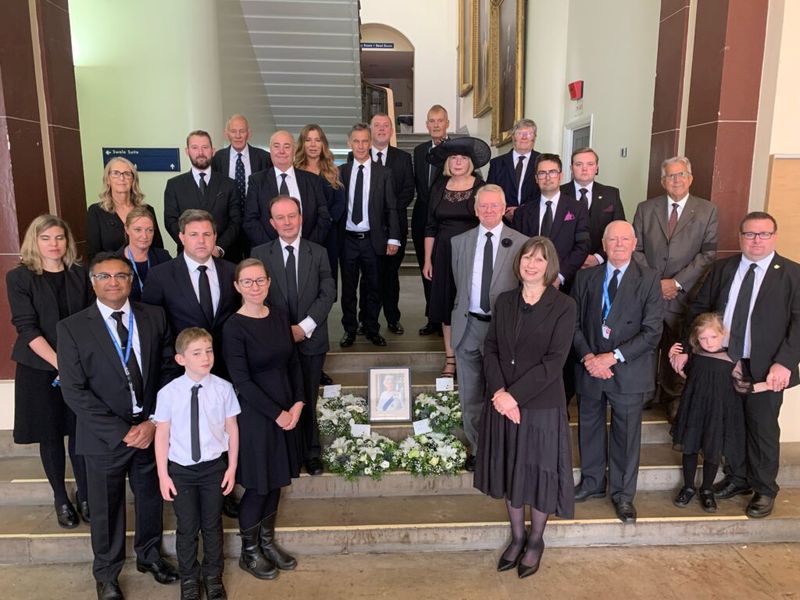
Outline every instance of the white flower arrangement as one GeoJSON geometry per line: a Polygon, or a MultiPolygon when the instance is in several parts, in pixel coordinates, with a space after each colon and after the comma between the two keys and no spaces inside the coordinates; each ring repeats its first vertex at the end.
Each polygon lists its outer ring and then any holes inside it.
{"type": "Polygon", "coordinates": [[[454,429],[462,427],[462,414],[458,391],[450,391],[448,392],[437,392],[433,394],[422,393],[417,396],[414,403],[414,420],[428,419],[431,429],[435,432],[449,434],[454,429]]]}
{"type": "Polygon", "coordinates": [[[365,398],[349,394],[328,398],[318,397],[317,408],[317,418],[320,434],[329,438],[343,436],[349,436],[351,424],[364,424],[368,423],[367,414],[367,403],[365,398]]]}
{"type": "Polygon", "coordinates": [[[455,474],[463,468],[468,454],[464,446],[454,435],[434,432],[406,438],[399,446],[398,465],[402,470],[406,470],[417,476],[442,475],[455,474]]]}
{"type": "Polygon", "coordinates": [[[368,436],[362,437],[356,437],[342,436],[335,439],[328,448],[324,450],[322,458],[330,472],[339,474],[349,480],[361,476],[368,476],[377,480],[381,478],[384,472],[391,470],[396,466],[396,458],[398,451],[397,443],[383,436],[373,433],[368,436]]]}

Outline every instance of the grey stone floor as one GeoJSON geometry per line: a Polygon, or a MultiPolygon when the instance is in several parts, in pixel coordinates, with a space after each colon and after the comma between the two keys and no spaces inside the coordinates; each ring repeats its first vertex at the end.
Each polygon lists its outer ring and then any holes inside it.
{"type": "MultiPolygon", "coordinates": [[[[475,552],[420,554],[303,556],[296,572],[283,573],[276,581],[259,581],[240,571],[235,561],[227,561],[225,579],[230,599],[270,598],[314,600],[399,599],[509,599],[513,598],[562,599],[648,598],[671,599],[800,599],[800,548],[799,544],[779,544],[606,548],[571,548],[547,550],[539,573],[521,582],[514,573],[497,573],[494,568],[497,552],[475,552]]],[[[62,600],[95,598],[89,563],[69,565],[0,567],[0,597],[19,599],[55,598],[62,600]]],[[[137,573],[130,560],[119,579],[128,600],[178,599],[179,586],[159,586],[148,576],[137,573]]]]}

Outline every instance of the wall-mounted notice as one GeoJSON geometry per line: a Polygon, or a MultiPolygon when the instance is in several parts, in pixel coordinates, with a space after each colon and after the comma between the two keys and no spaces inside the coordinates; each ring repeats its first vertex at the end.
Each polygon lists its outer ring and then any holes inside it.
{"type": "Polygon", "coordinates": [[[126,158],[134,164],[139,172],[180,172],[180,153],[178,148],[141,148],[119,147],[103,147],[102,152],[104,165],[114,158],[126,158]]]}

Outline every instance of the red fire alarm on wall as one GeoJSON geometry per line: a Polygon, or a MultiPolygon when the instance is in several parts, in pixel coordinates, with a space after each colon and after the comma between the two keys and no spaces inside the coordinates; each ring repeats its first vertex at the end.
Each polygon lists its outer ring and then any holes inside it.
{"type": "Polygon", "coordinates": [[[576,80],[568,84],[569,94],[571,100],[579,100],[583,98],[584,80],[576,80]]]}

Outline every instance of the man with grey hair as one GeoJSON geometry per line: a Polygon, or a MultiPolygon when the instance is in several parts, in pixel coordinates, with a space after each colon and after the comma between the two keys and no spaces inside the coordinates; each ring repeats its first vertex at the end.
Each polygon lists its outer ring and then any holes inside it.
{"type": "Polygon", "coordinates": [[[664,403],[669,420],[674,419],[684,382],[671,368],[668,351],[672,344],[679,341],[689,299],[716,255],[718,235],[718,218],[716,206],[707,200],[691,195],[689,190],[693,180],[691,164],[687,157],[677,156],[665,160],[661,167],[661,182],[666,194],[640,203],[636,210],[633,225],[637,241],[635,257],[640,263],[648,265],[659,273],[664,304],[664,322],[657,376],[659,384],[656,393],[659,403],[664,403]]]}
{"type": "Polygon", "coordinates": [[[532,119],[520,119],[514,125],[512,129],[513,148],[507,153],[492,159],[490,163],[487,182],[499,185],[505,193],[507,219],[511,219],[516,208],[529,200],[538,198],[539,188],[536,181],[534,165],[539,154],[534,148],[537,132],[537,125],[532,119]]]}

